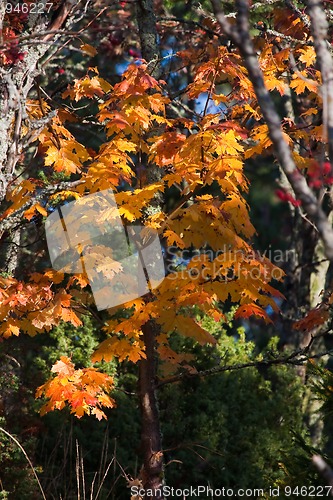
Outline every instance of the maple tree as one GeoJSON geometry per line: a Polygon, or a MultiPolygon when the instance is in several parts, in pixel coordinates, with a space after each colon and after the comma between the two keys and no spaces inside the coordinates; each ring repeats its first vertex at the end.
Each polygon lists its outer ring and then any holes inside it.
{"type": "MultiPolygon", "coordinates": [[[[26,227],[37,226],[60,205],[112,188],[124,225],[130,228],[136,221],[143,225],[142,237],[148,241],[153,231],[158,233],[165,252],[166,278],[147,295],[127,302],[100,317],[104,339],[92,356],[92,361],[128,360],[139,365],[139,395],[142,423],[142,445],[143,467],[140,480],[145,488],[158,491],[163,482],[163,455],[156,393],[157,385],[198,374],[192,354],[173,350],[171,340],[178,333],[201,345],[217,343],[215,337],[201,325],[200,313],[223,323],[228,303],[237,305],[234,319],[257,318],[271,324],[268,308],[278,313],[277,302],[285,299],[279,288],[285,273],[254,247],[255,229],[250,219],[248,201],[249,184],[244,164],[274,154],[281,170],[281,184],[275,196],[288,204],[298,225],[304,224],[304,246],[290,266],[314,265],[319,243],[326,265],[333,260],[333,233],[330,219],[333,157],[331,80],[333,68],[325,6],[308,0],[302,9],[292,2],[276,2],[267,9],[268,25],[254,21],[255,7],[244,0],[235,1],[235,18],[227,2],[211,1],[214,17],[204,8],[195,8],[191,21],[163,15],[164,3],[139,0],[134,13],[129,2],[112,3],[112,31],[100,45],[116,56],[118,46],[128,44],[128,33],[136,20],[138,28],[136,45],[127,51],[131,60],[118,79],[108,78],[100,65],[89,65],[89,58],[98,57],[99,46],[90,39],[89,29],[103,13],[98,2],[83,28],[77,28],[78,17],[85,15],[81,7],[67,1],[54,3],[37,14],[32,11],[34,4],[27,1],[28,11],[2,8],[1,70],[0,99],[2,103],[0,129],[3,140],[0,150],[2,211],[0,225],[5,272],[0,276],[0,332],[3,338],[25,334],[32,336],[49,331],[63,321],[79,327],[87,314],[97,315],[86,274],[69,267],[61,271],[52,270],[43,244],[38,245],[38,258],[30,270],[21,263],[18,249],[26,227]],[[84,72],[73,77],[59,95],[51,96],[37,78],[44,64],[57,55],[49,46],[52,40],[60,45],[75,35],[86,63],[84,72]],[[158,39],[166,41],[176,28],[181,34],[189,22],[196,27],[188,44],[185,38],[171,58],[173,67],[166,69],[167,58],[162,58],[158,39]],[[98,146],[86,139],[80,127],[88,125],[100,135],[98,146]],[[174,92],[173,77],[184,83],[180,92],[174,92]],[[311,245],[308,262],[304,262],[306,245],[311,245]],[[192,103],[204,99],[201,111],[192,103]],[[121,21],[129,27],[121,36],[121,21]],[[177,252],[184,256],[175,266],[177,252]]],[[[109,394],[113,387],[113,379],[94,368],[76,368],[68,357],[63,357],[51,368],[55,375],[37,390],[37,397],[47,397],[42,412],[68,407],[79,418],[88,413],[106,419],[103,407],[111,408],[116,404],[109,394]]],[[[309,358],[315,329],[326,325],[331,315],[332,292],[329,281],[320,284],[313,299],[309,299],[311,273],[302,272],[293,276],[293,288],[302,287],[291,301],[299,300],[309,313],[294,324],[294,332],[305,332],[297,347],[302,350],[277,360],[281,363],[305,363],[309,358]]],[[[86,258],[95,264],[95,271],[108,279],[120,270],[115,259],[106,261],[102,242],[89,251],[86,258]]],[[[112,209],[103,211],[97,221],[87,213],[85,224],[103,224],[113,219],[112,209]]],[[[72,261],[78,261],[82,248],[77,250],[72,261]]]]}

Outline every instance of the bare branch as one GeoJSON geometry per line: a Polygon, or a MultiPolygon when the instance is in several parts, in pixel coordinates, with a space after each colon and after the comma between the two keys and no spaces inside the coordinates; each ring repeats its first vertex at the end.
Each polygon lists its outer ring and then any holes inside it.
{"type": "Polygon", "coordinates": [[[177,382],[183,379],[198,377],[202,378],[213,375],[225,372],[238,371],[247,368],[255,368],[268,367],[278,365],[283,365],[302,366],[308,362],[309,360],[318,359],[329,354],[332,354],[333,350],[329,350],[311,355],[307,354],[312,344],[315,337],[312,337],[309,344],[303,348],[297,350],[286,356],[274,357],[268,359],[256,360],[243,363],[237,363],[223,366],[219,365],[206,370],[195,372],[186,372],[164,379],[158,381],[157,386],[159,388],[164,385],[171,383],[177,382]]]}
{"type": "Polygon", "coordinates": [[[216,17],[222,29],[230,38],[238,48],[242,56],[255,92],[262,113],[269,130],[269,135],[274,147],[274,151],[282,169],[286,175],[291,185],[296,196],[302,203],[303,208],[311,222],[316,226],[324,245],[326,257],[333,262],[333,231],[330,223],[317,198],[309,186],[304,176],[299,171],[292,156],[291,151],[283,135],[280,118],[270,94],[266,88],[262,72],[259,65],[250,34],[249,15],[249,6],[247,0],[237,0],[236,3],[237,12],[236,27],[232,26],[226,19],[223,13],[219,0],[212,0],[212,4],[215,12],[216,17]]]}
{"type": "Polygon", "coordinates": [[[323,4],[321,0],[307,0],[307,8],[309,16],[311,20],[311,30],[318,63],[322,78],[322,84],[321,88],[323,103],[323,119],[325,139],[328,141],[328,154],[331,164],[333,164],[333,60],[327,45],[328,35],[328,24],[323,4]]]}
{"type": "Polygon", "coordinates": [[[223,32],[224,32],[238,47],[241,42],[239,34],[229,22],[226,17],[221,7],[221,3],[220,0],[211,0],[215,16],[223,32]]]}

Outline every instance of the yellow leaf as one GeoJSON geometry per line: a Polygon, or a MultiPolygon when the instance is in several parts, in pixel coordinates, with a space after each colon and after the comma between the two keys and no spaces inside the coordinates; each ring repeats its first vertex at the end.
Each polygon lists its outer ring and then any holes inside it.
{"type": "Polygon", "coordinates": [[[238,234],[242,233],[245,237],[251,237],[255,234],[255,230],[249,219],[249,214],[248,209],[245,203],[244,199],[236,194],[230,194],[227,200],[221,204],[220,210],[228,214],[229,219],[238,234]]]}
{"type": "Polygon", "coordinates": [[[44,207],[43,207],[38,203],[34,206],[36,206],[36,209],[41,215],[46,216],[47,216],[47,212],[44,207]]]}
{"type": "Polygon", "coordinates": [[[62,308],[62,317],[63,321],[72,323],[75,326],[81,326],[82,324],[81,320],[78,317],[72,309],[68,308],[62,308]]]}
{"type": "Polygon", "coordinates": [[[316,54],[315,50],[313,46],[308,46],[304,48],[300,48],[297,52],[302,54],[299,58],[300,61],[304,63],[306,67],[313,65],[316,59],[316,54]]]}
{"type": "Polygon", "coordinates": [[[50,143],[46,151],[44,162],[46,166],[52,166],[57,172],[63,171],[66,173],[75,173],[79,171],[83,162],[87,161],[90,157],[85,147],[72,138],[60,139],[60,150],[52,144],[54,143],[50,143]]]}
{"type": "Polygon", "coordinates": [[[95,95],[99,97],[103,96],[106,93],[112,89],[111,85],[103,79],[96,76],[91,77],[87,75],[81,79],[75,80],[73,88],[68,88],[62,95],[63,98],[69,97],[77,101],[83,98],[93,98],[95,95]]]}
{"type": "Polygon", "coordinates": [[[102,418],[107,419],[107,418],[104,412],[96,407],[92,409],[91,414],[96,416],[96,418],[100,421],[102,418]]]}
{"type": "Polygon", "coordinates": [[[177,246],[182,249],[185,248],[185,244],[183,240],[173,231],[169,230],[166,230],[163,235],[167,240],[167,244],[170,246],[176,245],[177,246]]]}
{"type": "Polygon", "coordinates": [[[25,218],[30,221],[35,214],[36,213],[35,206],[30,207],[28,210],[25,211],[23,215],[24,217],[25,218]]]}
{"type": "Polygon", "coordinates": [[[69,157],[70,152],[67,152],[63,149],[58,150],[55,146],[51,146],[47,151],[45,158],[45,165],[48,166],[54,165],[54,169],[58,172],[63,171],[67,173],[75,173],[80,170],[79,166],[73,159],[69,157]]]}
{"type": "Polygon", "coordinates": [[[51,371],[58,374],[62,376],[69,376],[73,374],[74,372],[74,366],[70,359],[66,356],[61,356],[60,360],[59,360],[52,366],[51,371]]]}
{"type": "Polygon", "coordinates": [[[82,44],[80,47],[81,51],[93,57],[94,56],[97,54],[97,50],[92,46],[88,44],[82,44]]]}
{"type": "Polygon", "coordinates": [[[88,277],[86,274],[80,273],[82,274],[76,274],[72,277],[70,279],[68,284],[70,287],[73,283],[77,283],[81,288],[84,288],[90,284],[90,282],[88,277]]]}
{"type": "Polygon", "coordinates": [[[118,357],[120,362],[127,358],[131,361],[135,363],[140,359],[146,357],[143,349],[143,345],[137,341],[131,342],[127,339],[113,336],[108,339],[102,342],[98,348],[95,352],[92,357],[92,361],[95,362],[101,361],[103,359],[107,362],[112,360],[114,357],[118,357]]]}
{"type": "Polygon", "coordinates": [[[317,93],[318,91],[318,82],[312,79],[309,79],[306,72],[304,71],[303,71],[293,75],[293,79],[290,84],[290,87],[295,90],[296,94],[298,95],[302,93],[306,90],[317,93]]]}
{"type": "Polygon", "coordinates": [[[13,335],[18,336],[20,332],[20,328],[16,325],[12,323],[8,323],[5,325],[5,330],[2,337],[7,338],[13,335]]]}
{"type": "Polygon", "coordinates": [[[53,269],[49,269],[45,271],[45,272],[42,276],[42,278],[46,278],[50,279],[50,281],[56,284],[58,284],[62,282],[64,278],[64,273],[57,271],[53,269]]]}
{"type": "Polygon", "coordinates": [[[207,331],[195,322],[192,318],[179,315],[177,315],[175,319],[174,326],[178,332],[188,337],[192,338],[202,345],[207,343],[216,344],[216,339],[207,331]]]}
{"type": "Polygon", "coordinates": [[[72,408],[71,413],[75,415],[78,418],[82,418],[83,416],[87,411],[87,407],[85,406],[78,406],[74,408],[72,408]]]}
{"type": "Polygon", "coordinates": [[[140,210],[139,210],[134,207],[130,205],[124,205],[120,207],[119,208],[119,212],[121,216],[122,216],[130,222],[132,222],[137,219],[141,217],[141,213],[140,210]]]}
{"type": "Polygon", "coordinates": [[[263,124],[253,128],[251,135],[251,139],[253,139],[256,143],[256,145],[251,147],[246,150],[244,155],[246,160],[255,154],[261,154],[263,150],[268,148],[272,143],[269,137],[267,124],[263,124]]]}

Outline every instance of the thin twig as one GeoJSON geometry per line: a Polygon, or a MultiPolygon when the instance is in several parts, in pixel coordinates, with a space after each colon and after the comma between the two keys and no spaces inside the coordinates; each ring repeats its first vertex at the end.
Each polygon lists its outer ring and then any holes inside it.
{"type": "Polygon", "coordinates": [[[40,482],[36,472],[31,461],[28,456],[23,447],[16,438],[0,426],[0,431],[7,435],[8,437],[14,441],[16,445],[20,448],[29,464],[31,468],[39,487],[43,498],[45,500],[47,500],[40,482]]]}
{"type": "Polygon", "coordinates": [[[243,363],[238,363],[230,365],[220,366],[220,365],[209,369],[192,373],[188,372],[184,372],[165,379],[158,380],[156,385],[157,389],[167,384],[177,382],[184,379],[199,377],[201,378],[221,373],[241,370],[247,368],[254,368],[267,367],[277,365],[285,365],[302,366],[310,360],[321,358],[324,356],[332,353],[333,349],[328,350],[308,356],[307,354],[314,340],[317,336],[312,336],[308,345],[301,349],[299,349],[288,355],[274,358],[250,361],[243,363]]]}

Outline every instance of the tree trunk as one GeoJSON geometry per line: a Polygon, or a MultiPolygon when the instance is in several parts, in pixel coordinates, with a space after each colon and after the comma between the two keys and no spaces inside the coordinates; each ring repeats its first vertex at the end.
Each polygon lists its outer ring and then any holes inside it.
{"type": "MultiPolygon", "coordinates": [[[[157,397],[155,392],[156,386],[157,355],[156,350],[156,335],[158,331],[158,325],[153,321],[148,321],[142,328],[145,347],[146,359],[141,360],[139,366],[139,393],[141,416],[141,450],[143,461],[141,476],[143,486],[146,491],[145,499],[164,500],[161,489],[163,484],[163,457],[161,433],[157,397]]],[[[158,80],[161,75],[160,57],[153,0],[138,0],[136,4],[138,26],[141,46],[142,56],[147,62],[151,74],[158,80]]],[[[153,164],[147,164],[147,181],[151,183],[160,180],[163,173],[161,169],[153,164]]],[[[160,195],[155,195],[150,205],[159,212],[162,208],[164,198],[160,195]]],[[[147,158],[143,157],[146,163],[147,158]]]]}
{"type": "Polygon", "coordinates": [[[148,67],[153,77],[159,79],[161,75],[160,55],[157,40],[156,18],[155,17],[153,2],[152,0],[138,0],[136,5],[137,9],[137,19],[141,46],[142,56],[148,64],[148,67]]]}
{"type": "Polygon", "coordinates": [[[157,500],[163,500],[163,496],[161,490],[163,483],[163,457],[159,414],[155,388],[157,362],[157,358],[155,348],[155,341],[157,330],[157,326],[155,322],[149,320],[142,328],[143,334],[143,338],[146,348],[146,359],[141,360],[139,366],[139,393],[141,416],[141,449],[143,457],[143,466],[141,471],[141,475],[144,489],[151,490],[152,494],[148,491],[145,498],[148,499],[153,498],[157,500]]]}
{"type": "MultiPolygon", "coordinates": [[[[24,55],[23,60],[17,60],[11,65],[0,65],[0,135],[1,139],[0,148],[0,204],[4,201],[8,186],[17,175],[17,168],[21,155],[34,140],[52,118],[52,113],[40,119],[29,123],[27,119],[26,102],[30,91],[34,84],[35,78],[42,72],[38,64],[43,56],[52,46],[52,41],[60,37],[59,33],[44,35],[45,30],[51,31],[58,30],[67,22],[69,27],[72,20],[70,15],[74,5],[73,0],[65,0],[57,11],[48,13],[28,14],[27,29],[21,33],[22,39],[27,41],[20,44],[20,51],[24,55]],[[29,39],[37,36],[38,43],[31,44],[29,39]],[[21,132],[29,124],[29,131],[21,132]],[[50,16],[54,17],[53,21],[50,16]]],[[[6,3],[0,1],[0,30],[3,29],[6,3]]]]}

